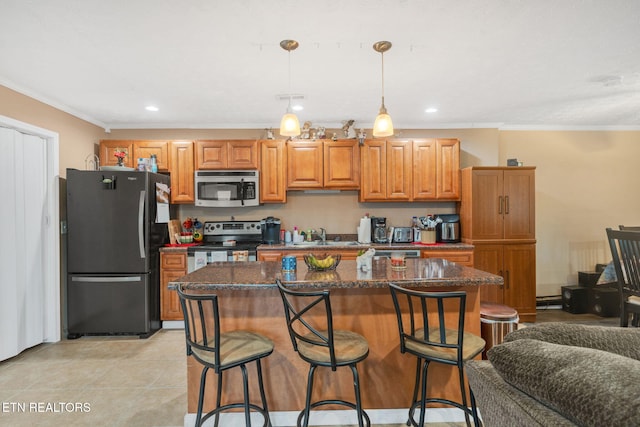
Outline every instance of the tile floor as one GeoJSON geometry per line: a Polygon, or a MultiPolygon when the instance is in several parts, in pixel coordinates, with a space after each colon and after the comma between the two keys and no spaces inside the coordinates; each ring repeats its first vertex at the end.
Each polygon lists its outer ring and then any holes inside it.
{"type": "MultiPolygon", "coordinates": [[[[66,340],[53,344],[42,344],[0,364],[0,426],[85,426],[174,427],[182,426],[186,405],[186,368],[183,330],[161,330],[147,340],[128,337],[83,337],[77,340],[66,340]]],[[[538,310],[538,322],[553,321],[587,321],[617,325],[617,319],[599,317],[595,315],[572,315],[561,310],[538,310]]],[[[450,423],[439,426],[457,426],[462,424],[450,423]]]]}

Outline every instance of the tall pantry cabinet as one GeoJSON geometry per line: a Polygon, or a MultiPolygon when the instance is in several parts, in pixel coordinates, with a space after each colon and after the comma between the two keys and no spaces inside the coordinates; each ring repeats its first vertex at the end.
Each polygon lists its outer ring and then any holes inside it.
{"type": "Polygon", "coordinates": [[[517,310],[522,321],[533,322],[536,316],[536,251],[535,228],[535,167],[470,167],[462,170],[462,198],[459,206],[461,221],[461,233],[463,242],[474,244],[474,267],[504,277],[504,285],[500,287],[494,286],[486,286],[481,289],[481,300],[507,305],[517,310]]]}

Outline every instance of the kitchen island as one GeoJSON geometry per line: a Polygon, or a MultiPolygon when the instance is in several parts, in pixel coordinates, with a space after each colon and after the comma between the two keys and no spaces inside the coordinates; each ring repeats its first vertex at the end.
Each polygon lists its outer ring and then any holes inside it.
{"type": "MultiPolygon", "coordinates": [[[[279,416],[296,419],[297,412],[303,408],[308,364],[302,361],[293,350],[285,323],[283,304],[274,282],[277,277],[287,286],[303,289],[316,288],[330,289],[335,328],[356,331],[368,339],[370,351],[368,358],[359,364],[363,405],[375,422],[377,416],[396,416],[394,423],[407,421],[404,409],[410,405],[415,374],[415,357],[400,354],[396,315],[387,284],[391,282],[408,287],[433,291],[467,291],[465,330],[480,335],[479,286],[502,285],[502,277],[440,259],[407,259],[407,269],[393,270],[388,259],[383,257],[369,272],[357,271],[356,261],[343,260],[334,271],[314,272],[299,264],[296,273],[283,273],[278,262],[261,261],[242,263],[220,262],[210,264],[169,284],[172,288],[183,283],[189,291],[195,293],[216,293],[220,298],[222,330],[241,329],[252,330],[270,337],[275,343],[274,353],[263,361],[266,393],[274,425],[288,425],[277,421],[279,416]]],[[[352,374],[347,368],[335,372],[320,369],[316,374],[316,390],[322,390],[323,394],[349,400],[353,398],[352,374]]],[[[433,365],[430,372],[430,393],[439,393],[449,398],[460,399],[455,369],[433,365]]],[[[196,413],[201,366],[189,357],[188,364],[188,414],[196,413]]],[[[225,373],[226,399],[242,400],[241,382],[239,372],[225,373]]],[[[216,380],[214,374],[207,379],[208,396],[214,396],[216,380]]],[[[250,393],[257,397],[257,388],[250,393]]]]}

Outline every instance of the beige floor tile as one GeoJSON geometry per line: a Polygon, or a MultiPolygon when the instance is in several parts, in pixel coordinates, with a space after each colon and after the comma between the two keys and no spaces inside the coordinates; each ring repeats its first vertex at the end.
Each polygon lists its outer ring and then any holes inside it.
{"type": "MultiPolygon", "coordinates": [[[[132,337],[85,337],[75,340],[66,340],[53,344],[43,344],[30,349],[11,359],[0,363],[0,399],[3,405],[0,415],[0,426],[20,427],[25,426],[51,427],[68,426],[176,427],[182,426],[186,408],[186,364],[184,334],[182,330],[162,330],[147,339],[132,337]],[[85,411],[61,412],[61,404],[79,405],[85,411]],[[25,404],[25,411],[11,410],[11,404],[25,404]],[[30,405],[36,405],[33,411],[30,405]]],[[[559,310],[538,310],[538,322],[553,321],[616,321],[591,315],[576,316],[559,310]]],[[[463,425],[459,423],[428,424],[432,427],[457,427],[463,425]]],[[[405,424],[395,424],[375,427],[400,427],[405,424]]]]}

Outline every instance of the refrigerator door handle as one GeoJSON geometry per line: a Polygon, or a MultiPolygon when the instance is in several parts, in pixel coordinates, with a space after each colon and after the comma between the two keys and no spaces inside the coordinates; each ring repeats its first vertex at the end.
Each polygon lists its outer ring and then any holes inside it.
{"type": "Polygon", "coordinates": [[[102,283],[109,282],[139,282],[142,280],[140,276],[122,276],[114,277],[94,276],[88,277],[90,276],[72,276],[71,279],[72,282],[87,282],[85,283],[96,282],[102,283]]]}
{"type": "Polygon", "coordinates": [[[138,239],[140,254],[140,256],[143,260],[145,257],[144,234],[144,207],[146,196],[146,191],[141,189],[139,199],[138,222],[138,239]]]}

